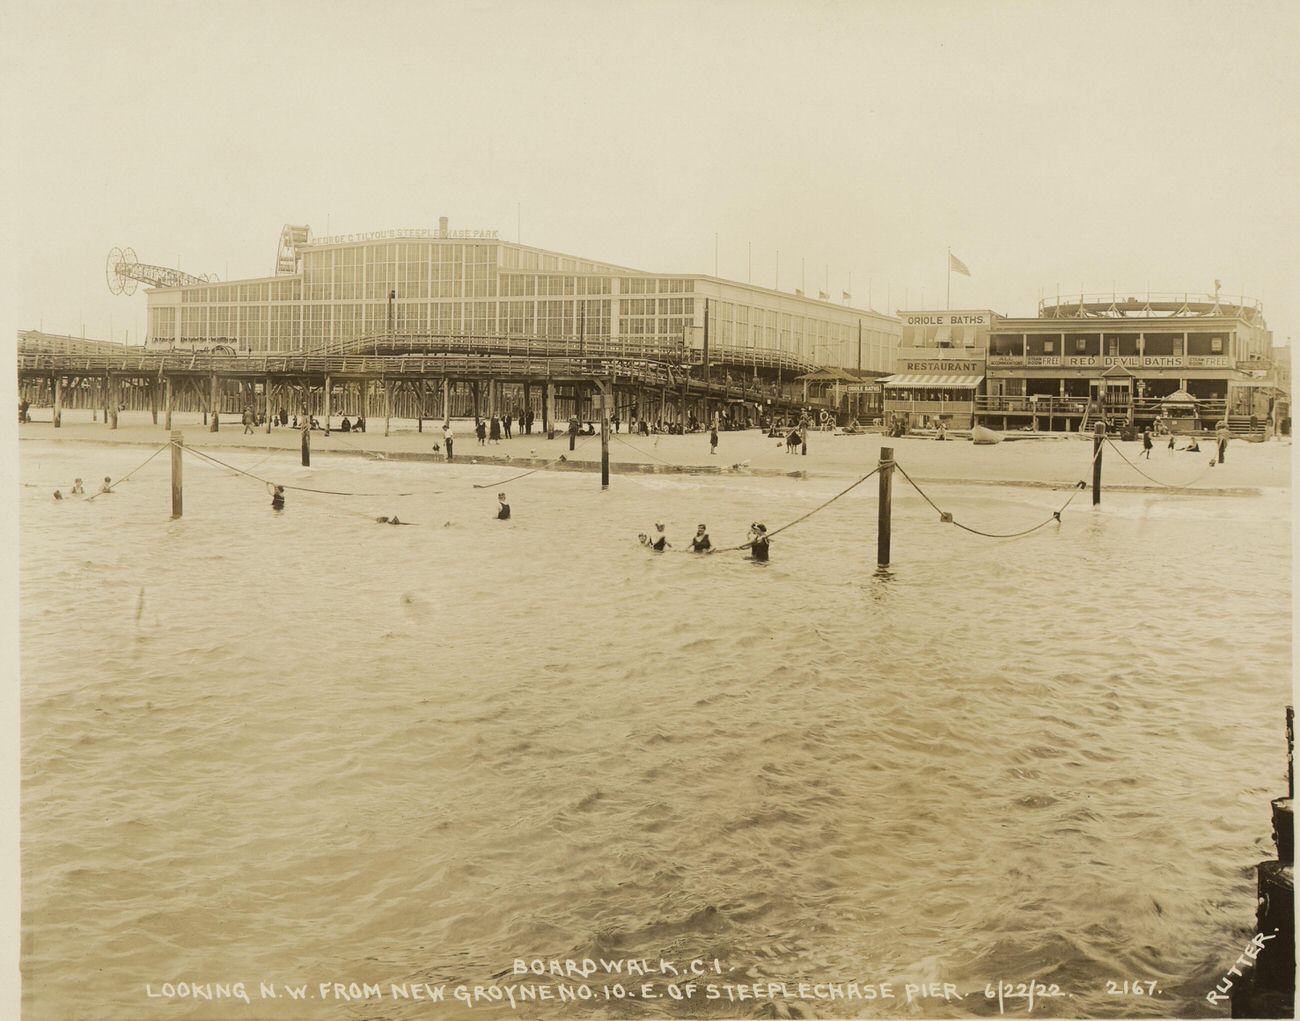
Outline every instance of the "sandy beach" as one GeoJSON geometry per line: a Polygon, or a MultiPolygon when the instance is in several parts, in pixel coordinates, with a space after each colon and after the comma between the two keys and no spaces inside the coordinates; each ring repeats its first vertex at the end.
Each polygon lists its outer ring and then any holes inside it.
{"type": "MultiPolygon", "coordinates": [[[[1008,440],[994,446],[976,446],[964,438],[942,442],[922,437],[885,438],[876,433],[850,436],[819,432],[809,434],[807,455],[786,453],[784,443],[754,430],[721,433],[717,454],[710,455],[708,434],[633,436],[622,433],[611,436],[610,455],[612,470],[691,470],[777,475],[799,472],[810,478],[861,475],[878,464],[881,446],[892,446],[897,463],[918,481],[1063,487],[1091,478],[1091,442],[1063,434],[1008,440]]],[[[1210,468],[1213,443],[1202,441],[1202,454],[1168,450],[1162,440],[1148,459],[1140,459],[1141,441],[1117,441],[1103,450],[1102,488],[1127,492],[1162,491],[1172,494],[1245,493],[1291,486],[1291,441],[1287,438],[1259,444],[1231,441],[1224,464],[1210,468]]],[[[580,437],[572,454],[565,435],[549,440],[539,432],[481,446],[474,439],[472,421],[454,420],[456,463],[510,463],[532,468],[565,456],[558,468],[598,469],[600,453],[599,437],[580,437]]],[[[441,444],[441,422],[425,422],[422,434],[414,421],[394,420],[388,436],[384,436],[382,421],[371,420],[366,433],[313,431],[311,438],[313,460],[338,455],[446,462],[433,444],[441,444]]],[[[53,429],[47,409],[34,409],[32,422],[20,427],[20,438],[156,446],[167,441],[166,429],[152,424],[148,412],[122,412],[116,431],[82,411],[65,412],[61,428],[53,429]]],[[[223,417],[219,431],[213,434],[197,414],[177,414],[172,421],[189,446],[267,452],[299,449],[300,431],[288,427],[246,434],[237,416],[223,417]]]]}

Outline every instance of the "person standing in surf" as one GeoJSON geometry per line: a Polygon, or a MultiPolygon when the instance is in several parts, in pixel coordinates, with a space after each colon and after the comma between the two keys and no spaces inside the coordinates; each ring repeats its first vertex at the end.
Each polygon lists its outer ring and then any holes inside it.
{"type": "Polygon", "coordinates": [[[751,550],[751,559],[757,562],[767,562],[769,558],[769,541],[765,525],[759,523],[751,524],[750,538],[746,545],[751,550]]]}

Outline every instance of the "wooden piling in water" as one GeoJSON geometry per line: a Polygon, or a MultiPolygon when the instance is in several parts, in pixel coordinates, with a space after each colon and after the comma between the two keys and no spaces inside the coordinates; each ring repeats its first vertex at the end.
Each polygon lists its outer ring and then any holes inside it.
{"type": "Polygon", "coordinates": [[[311,461],[310,454],[310,416],[307,414],[302,424],[301,437],[301,462],[302,466],[310,466],[311,461]]]}
{"type": "Polygon", "coordinates": [[[270,376],[267,376],[264,382],[266,433],[271,434],[274,420],[273,393],[273,384],[270,376]]]}
{"type": "Polygon", "coordinates": [[[443,377],[443,412],[444,428],[449,427],[451,415],[450,386],[450,381],[448,377],[443,377]]]}
{"type": "Polygon", "coordinates": [[[1097,422],[1095,428],[1093,450],[1092,504],[1097,507],[1101,500],[1101,477],[1103,454],[1103,446],[1105,434],[1105,422],[1097,422]]]}
{"type": "Polygon", "coordinates": [[[61,428],[62,400],[62,376],[55,376],[53,382],[53,407],[52,420],[54,428],[61,428]]]}
{"type": "Polygon", "coordinates": [[[879,476],[878,493],[878,567],[888,567],[890,563],[891,549],[892,499],[892,476],[894,468],[893,447],[881,447],[878,469],[879,476]]]}
{"type": "Polygon", "coordinates": [[[172,519],[181,518],[183,511],[183,432],[173,430],[170,434],[171,442],[171,485],[172,519]]]}
{"type": "Polygon", "coordinates": [[[118,426],[118,408],[119,400],[116,376],[109,374],[106,385],[106,419],[109,423],[111,429],[116,430],[118,426]]]}
{"type": "Polygon", "coordinates": [[[384,432],[385,437],[388,437],[390,433],[392,404],[392,383],[386,379],[382,381],[384,393],[385,427],[384,432]]]}
{"type": "Polygon", "coordinates": [[[159,395],[160,382],[157,378],[149,380],[149,390],[151,417],[153,426],[158,425],[159,395]]]}

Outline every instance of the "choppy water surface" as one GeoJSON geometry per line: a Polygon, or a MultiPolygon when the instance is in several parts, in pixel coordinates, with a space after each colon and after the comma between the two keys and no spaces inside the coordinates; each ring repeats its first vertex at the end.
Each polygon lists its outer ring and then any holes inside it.
{"type": "MultiPolygon", "coordinates": [[[[815,1002],[820,1015],[987,1015],[986,981],[1039,979],[1072,993],[1038,1015],[1213,1014],[1203,997],[1240,953],[1254,918],[1253,863],[1270,856],[1268,799],[1285,792],[1283,716],[1290,676],[1289,497],[1110,496],[1097,513],[1081,497],[1055,526],[1013,543],[975,538],[943,524],[905,485],[896,486],[894,570],[874,576],[874,482],[772,542],[773,562],[649,554],[632,539],[662,515],[679,544],[703,520],[719,544],[742,541],[748,522],[785,523],[845,486],[842,480],[619,476],[605,495],[592,474],[537,474],[510,487],[513,521],[494,521],[497,469],[325,459],[309,472],[279,453],[257,472],[330,490],[422,493],[418,497],[345,499],[294,493],[279,517],[258,485],[188,460],[185,518],[170,522],[165,454],[108,498],[53,505],[44,484],[123,473],[144,457],[140,448],[23,443],[22,554],[24,997],[29,1018],[417,1018],[510,1013],[505,1006],[394,1002],[388,982],[491,984],[517,958],[716,958],[727,982],[953,982],[963,1001],[815,1002]],[[382,982],[386,996],[368,1003],[150,1000],[146,984],[382,982]],[[1157,998],[1107,995],[1110,980],[1156,980],[1157,998]],[[372,518],[396,512],[420,527],[388,528],[372,518]]],[[[934,486],[965,522],[1007,530],[1038,521],[1064,499],[1052,491],[934,486]]],[[[524,1015],[749,1016],[756,1006],[697,997],[689,1001],[529,1004],[524,1015]]],[[[244,468],[262,459],[228,452],[244,468]]]]}

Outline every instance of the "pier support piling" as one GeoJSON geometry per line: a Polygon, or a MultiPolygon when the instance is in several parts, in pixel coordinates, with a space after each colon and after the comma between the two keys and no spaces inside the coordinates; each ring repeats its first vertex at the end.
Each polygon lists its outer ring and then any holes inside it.
{"type": "Polygon", "coordinates": [[[172,428],[172,417],[175,404],[175,394],[172,380],[169,375],[164,381],[165,392],[164,397],[164,428],[170,432],[172,428]]]}
{"type": "Polygon", "coordinates": [[[215,433],[219,431],[219,415],[220,399],[218,377],[214,372],[210,377],[210,392],[211,414],[210,432],[215,433]]]}
{"type": "Polygon", "coordinates": [[[892,498],[892,478],[894,467],[893,447],[882,447],[880,453],[878,495],[878,567],[889,567],[891,552],[892,498]]]}
{"type": "Polygon", "coordinates": [[[327,438],[330,434],[331,401],[332,381],[330,376],[326,375],[324,379],[323,409],[324,427],[324,434],[327,438]]]}
{"type": "Polygon", "coordinates": [[[55,376],[52,385],[53,395],[53,407],[52,420],[54,428],[61,428],[62,400],[62,376],[55,376]]]}

